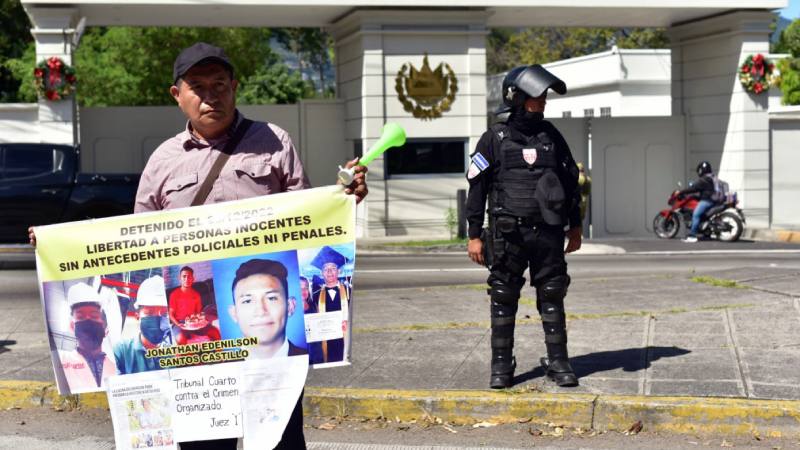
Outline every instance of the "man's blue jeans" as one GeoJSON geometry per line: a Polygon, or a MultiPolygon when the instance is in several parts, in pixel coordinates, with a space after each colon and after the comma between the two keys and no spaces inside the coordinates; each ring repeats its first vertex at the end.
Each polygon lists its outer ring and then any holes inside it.
{"type": "Polygon", "coordinates": [[[709,200],[700,200],[693,212],[692,218],[692,222],[689,234],[689,236],[696,236],[698,230],[701,222],[701,216],[709,209],[715,204],[709,200]]]}

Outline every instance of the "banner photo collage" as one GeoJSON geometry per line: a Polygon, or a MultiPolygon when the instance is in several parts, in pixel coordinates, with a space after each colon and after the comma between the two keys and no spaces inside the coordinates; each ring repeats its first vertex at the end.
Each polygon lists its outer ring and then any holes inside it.
{"type": "Polygon", "coordinates": [[[352,300],[352,279],[355,261],[355,202],[338,185],[212,205],[37,227],[37,268],[55,375],[60,394],[73,394],[107,390],[119,448],[175,448],[178,442],[198,439],[198,428],[190,425],[201,418],[210,424],[202,440],[239,436],[258,435],[287,420],[304,386],[308,365],[319,368],[349,364],[352,300]],[[254,424],[246,411],[261,418],[254,424]]]}

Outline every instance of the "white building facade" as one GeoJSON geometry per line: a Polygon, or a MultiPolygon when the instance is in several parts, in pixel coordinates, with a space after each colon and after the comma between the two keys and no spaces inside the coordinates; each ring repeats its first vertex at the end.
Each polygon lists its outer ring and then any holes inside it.
{"type": "MultiPolygon", "coordinates": [[[[757,226],[770,226],[769,164],[770,130],[766,97],[745,93],[736,79],[737,66],[750,54],[768,52],[772,10],[786,6],[786,0],[693,0],[618,1],[605,6],[593,0],[505,0],[489,2],[470,0],[386,1],[280,0],[164,0],[156,3],[137,0],[21,0],[32,21],[38,59],[54,55],[71,62],[73,35],[82,17],[88,26],[308,26],[328,28],[335,40],[338,100],[251,111],[254,119],[272,121],[292,131],[304,161],[310,168],[315,185],[334,182],[335,164],[360,153],[376,141],[385,122],[399,122],[406,130],[410,143],[402,150],[390,151],[370,166],[370,195],[362,208],[359,223],[362,236],[417,235],[444,235],[447,210],[455,207],[455,190],[468,187],[464,178],[467,158],[487,124],[486,33],[490,27],[527,26],[667,26],[671,39],[670,80],[664,83],[665,54],[612,52],[586,61],[597,66],[596,73],[570,72],[574,62],[563,62],[562,70],[571,92],[558,107],[554,98],[548,107],[551,113],[570,111],[573,118],[581,118],[580,97],[597,88],[606,89],[602,107],[610,108],[610,118],[595,109],[590,154],[581,119],[558,119],[577,157],[599,162],[593,175],[595,186],[609,186],[609,190],[595,189],[592,211],[597,236],[631,236],[647,234],[651,210],[663,203],[662,194],[644,193],[648,185],[667,186],[690,177],[697,159],[711,159],[742,195],[746,213],[752,212],[757,226]],[[669,133],[647,134],[650,124],[621,113],[627,110],[650,109],[669,116],[669,133]],[[647,87],[669,97],[669,108],[640,93],[647,87]],[[614,175],[624,168],[653,176],[632,180],[614,175]],[[656,58],[658,71],[650,67],[649,58],[656,58]],[[671,170],[659,170],[654,164],[668,164],[671,170]],[[613,198],[630,191],[633,197],[613,198]],[[617,226],[628,220],[634,227],[617,226]]],[[[155,143],[171,129],[146,117],[156,112],[142,109],[82,111],[80,125],[74,101],[41,102],[36,105],[0,108],[0,137],[25,135],[28,142],[81,143],[84,171],[138,172],[155,143]],[[138,132],[123,134],[115,124],[139,123],[138,132]],[[27,121],[35,109],[36,123],[27,121]],[[114,146],[109,139],[123,139],[114,146]]],[[[175,107],[165,107],[174,118],[176,132],[181,121],[175,107]]]]}
{"type": "MultiPolygon", "coordinates": [[[[545,64],[544,67],[564,81],[568,89],[564,96],[555,94],[548,96],[545,117],[550,118],[612,117],[640,116],[671,116],[671,58],[669,49],[620,49],[614,47],[607,51],[545,64]]],[[[488,110],[493,112],[503,102],[499,92],[505,73],[488,76],[489,85],[488,110]]]]}

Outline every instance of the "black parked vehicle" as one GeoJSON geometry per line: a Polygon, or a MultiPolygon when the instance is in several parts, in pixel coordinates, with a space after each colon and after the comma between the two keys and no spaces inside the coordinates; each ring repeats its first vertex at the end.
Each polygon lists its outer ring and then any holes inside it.
{"type": "Polygon", "coordinates": [[[79,172],[79,148],[67,145],[43,144],[0,144],[0,243],[24,243],[28,241],[27,227],[31,225],[41,225],[103,217],[132,213],[139,178],[139,174],[96,174],[79,172]]]}

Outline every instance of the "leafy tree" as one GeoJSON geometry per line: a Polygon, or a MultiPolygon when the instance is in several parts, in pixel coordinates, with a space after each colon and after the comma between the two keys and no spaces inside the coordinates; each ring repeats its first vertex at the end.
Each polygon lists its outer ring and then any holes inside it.
{"type": "MultiPolygon", "coordinates": [[[[10,102],[27,101],[19,97],[18,92],[20,87],[21,79],[15,75],[16,72],[12,69],[13,61],[23,56],[33,38],[30,32],[31,26],[27,16],[19,0],[0,0],[0,38],[0,102],[10,102]]],[[[33,65],[29,66],[32,70],[33,65]]]]}
{"type": "Polygon", "coordinates": [[[788,105],[796,105],[800,104],[800,19],[796,19],[781,32],[773,50],[782,53],[788,53],[792,56],[778,62],[778,68],[780,72],[780,79],[779,83],[782,93],[782,103],[788,105]]]}
{"type": "Polygon", "coordinates": [[[36,63],[35,58],[35,44],[31,41],[24,50],[23,54],[19,57],[6,60],[4,66],[10,73],[10,78],[14,82],[9,84],[9,88],[17,88],[13,92],[10,90],[1,94],[5,96],[1,101],[14,102],[34,102],[38,99],[34,86],[34,80],[33,69],[36,63]]]}
{"type": "Polygon", "coordinates": [[[303,79],[298,72],[289,70],[285,64],[271,64],[259,68],[256,72],[241,83],[238,89],[237,101],[242,104],[288,104],[295,103],[303,98],[313,97],[314,91],[313,85],[303,79]]]}
{"type": "Polygon", "coordinates": [[[786,105],[796,105],[800,104],[800,59],[796,58],[787,58],[778,62],[778,67],[781,73],[780,78],[780,86],[782,93],[782,103],[786,105]]]}
{"type": "Polygon", "coordinates": [[[332,80],[326,80],[325,72],[331,65],[334,57],[333,38],[321,28],[279,28],[273,30],[276,40],[285,48],[298,56],[301,71],[310,70],[319,76],[319,84],[316,88],[322,96],[326,96],[331,90],[332,80]]]}
{"type": "Polygon", "coordinates": [[[669,48],[669,40],[665,29],[661,28],[636,28],[628,29],[624,28],[618,31],[616,44],[620,48],[643,48],[658,49],[669,48]]]}
{"type": "Polygon", "coordinates": [[[789,53],[796,57],[800,56],[800,19],[795,20],[782,30],[777,41],[774,45],[772,51],[778,53],[789,53]]]}
{"type": "Polygon", "coordinates": [[[493,29],[488,37],[487,62],[490,73],[502,72],[519,65],[542,64],[558,60],[586,55],[610,49],[614,45],[623,48],[663,48],[669,45],[664,29],[644,28],[592,28],[540,27],[517,30],[509,29],[493,29]]]}
{"type": "MultiPolygon", "coordinates": [[[[174,58],[180,50],[198,41],[208,42],[223,47],[231,59],[236,71],[235,76],[246,86],[252,83],[274,83],[270,87],[271,95],[260,96],[264,90],[248,90],[248,100],[253,103],[284,102],[286,98],[295,100],[315,95],[300,78],[299,74],[292,74],[270,46],[271,30],[264,28],[111,27],[92,27],[87,29],[73,58],[78,83],[76,96],[80,106],[153,106],[174,104],[167,88],[173,83],[172,72],[174,58]],[[298,88],[298,79],[303,86],[298,88]],[[285,96],[279,93],[286,90],[285,96]]],[[[21,57],[9,60],[7,64],[16,79],[21,81],[17,96],[22,101],[36,101],[32,71],[35,61],[35,48],[32,42],[21,57]]]]}
{"type": "Polygon", "coordinates": [[[237,79],[246,79],[268,61],[276,61],[269,45],[269,29],[243,28],[123,27],[95,28],[87,30],[75,55],[75,65],[80,86],[78,90],[78,101],[85,106],[131,105],[132,106],[173,104],[167,88],[173,83],[172,72],[174,58],[180,50],[199,40],[223,47],[235,66],[237,79]]]}

